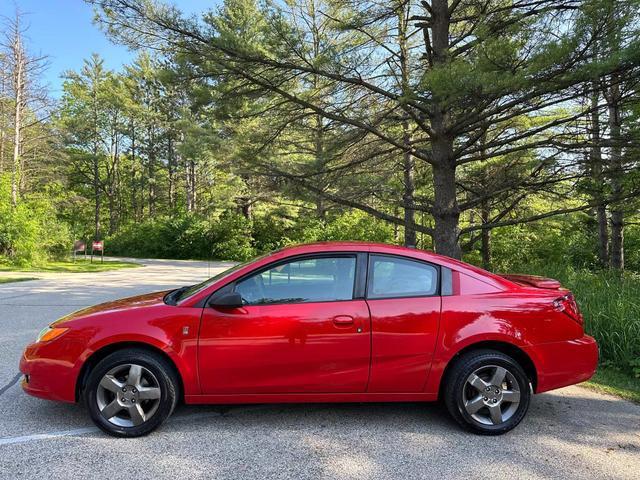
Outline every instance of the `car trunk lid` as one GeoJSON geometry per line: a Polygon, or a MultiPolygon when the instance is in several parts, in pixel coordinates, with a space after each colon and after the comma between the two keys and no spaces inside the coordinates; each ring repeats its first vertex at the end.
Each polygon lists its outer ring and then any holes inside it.
{"type": "Polygon", "coordinates": [[[558,280],[534,275],[516,274],[500,274],[501,277],[520,285],[525,286],[532,286],[537,288],[546,289],[557,290],[562,288],[561,284],[558,280]]]}
{"type": "Polygon", "coordinates": [[[519,285],[526,287],[532,287],[540,289],[556,291],[559,296],[553,299],[553,307],[557,312],[562,312],[581,325],[585,323],[577,303],[572,293],[561,285],[560,281],[553,279],[534,275],[514,274],[500,274],[500,276],[519,285]]]}

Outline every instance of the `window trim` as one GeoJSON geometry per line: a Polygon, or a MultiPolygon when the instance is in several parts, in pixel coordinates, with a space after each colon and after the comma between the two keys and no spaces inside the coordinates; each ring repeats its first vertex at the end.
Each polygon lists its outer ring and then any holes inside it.
{"type": "Polygon", "coordinates": [[[441,293],[440,289],[442,284],[441,278],[442,270],[440,265],[412,257],[394,254],[370,252],[368,256],[366,286],[365,297],[367,301],[394,299],[423,298],[441,297],[441,293]],[[372,290],[373,276],[373,267],[374,257],[386,257],[418,263],[429,266],[435,269],[436,273],[435,277],[436,281],[436,287],[433,294],[425,295],[383,296],[370,297],[368,293],[372,290]]]}
{"type": "Polygon", "coordinates": [[[353,251],[341,252],[335,252],[320,252],[301,254],[284,258],[261,267],[250,272],[222,287],[218,290],[231,286],[231,291],[235,293],[236,285],[250,277],[257,275],[281,265],[294,262],[320,258],[353,258],[355,261],[354,276],[354,280],[351,298],[345,299],[318,300],[312,301],[286,301],[261,304],[247,304],[242,307],[265,307],[283,305],[292,305],[335,302],[349,302],[355,300],[364,298],[364,292],[361,288],[359,278],[362,274],[362,267],[360,266],[365,259],[361,252],[353,251]]]}

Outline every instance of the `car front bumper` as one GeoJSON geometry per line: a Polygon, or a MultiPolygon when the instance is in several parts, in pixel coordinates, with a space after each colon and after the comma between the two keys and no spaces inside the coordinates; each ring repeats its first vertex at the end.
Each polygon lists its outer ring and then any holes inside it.
{"type": "Polygon", "coordinates": [[[598,345],[593,337],[586,335],[577,339],[558,342],[554,342],[525,347],[527,353],[534,362],[537,372],[537,380],[536,393],[540,393],[554,389],[583,382],[591,378],[596,371],[599,354],[598,345]]]}
{"type": "Polygon", "coordinates": [[[60,356],[60,347],[45,343],[34,343],[27,346],[21,358],[19,367],[20,371],[24,376],[21,383],[23,390],[30,395],[44,399],[68,402],[76,402],[75,390],[76,380],[79,372],[73,357],[77,357],[72,348],[60,356]]]}

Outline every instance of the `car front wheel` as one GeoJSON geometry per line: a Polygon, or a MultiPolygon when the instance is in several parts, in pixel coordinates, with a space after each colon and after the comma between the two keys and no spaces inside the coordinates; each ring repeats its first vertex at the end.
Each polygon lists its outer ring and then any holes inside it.
{"type": "Polygon", "coordinates": [[[135,437],[148,434],[160,425],[172,412],[177,402],[177,380],[171,365],[162,356],[143,350],[132,349],[114,352],[99,362],[90,373],[84,392],[84,399],[94,423],[104,431],[114,436],[127,437],[135,437]]]}
{"type": "Polygon", "coordinates": [[[477,350],[465,354],[456,360],[447,376],[444,391],[444,400],[448,410],[455,420],[465,428],[475,433],[487,435],[499,435],[516,427],[525,416],[530,402],[531,392],[530,380],[519,364],[511,357],[500,352],[491,350],[477,350]]]}

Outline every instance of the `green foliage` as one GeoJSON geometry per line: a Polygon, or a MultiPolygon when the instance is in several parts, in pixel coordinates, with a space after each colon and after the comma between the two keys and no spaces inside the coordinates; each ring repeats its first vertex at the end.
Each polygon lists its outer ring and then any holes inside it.
{"type": "Polygon", "coordinates": [[[68,226],[57,219],[55,206],[52,199],[47,195],[33,195],[24,197],[16,207],[12,207],[9,178],[0,176],[0,258],[19,266],[39,264],[53,258],[60,258],[68,254],[72,243],[68,226]]]}
{"type": "Polygon", "coordinates": [[[254,245],[258,253],[265,253],[282,248],[289,244],[301,242],[303,229],[301,224],[268,213],[257,216],[253,219],[253,229],[252,229],[254,245]]]}
{"type": "Polygon", "coordinates": [[[322,236],[321,240],[355,240],[394,243],[394,235],[393,226],[388,223],[372,217],[367,214],[357,210],[350,210],[337,217],[334,221],[327,224],[322,236]]]}
{"type": "Polygon", "coordinates": [[[637,373],[640,365],[640,296],[640,275],[628,272],[621,276],[615,272],[603,271],[592,271],[574,268],[565,264],[546,264],[537,263],[528,268],[522,268],[527,273],[536,274],[560,280],[563,286],[569,289],[574,293],[585,319],[585,331],[595,337],[599,344],[601,361],[610,367],[617,368],[630,374],[637,373]]]}
{"type": "MultiPolygon", "coordinates": [[[[596,227],[587,215],[575,215],[555,218],[537,223],[498,228],[492,232],[493,261],[492,270],[500,272],[536,274],[560,280],[565,287],[573,291],[585,318],[585,330],[595,337],[599,343],[602,363],[612,368],[617,368],[629,374],[640,373],[640,276],[636,273],[626,272],[621,277],[619,273],[597,270],[596,240],[592,233],[596,227]]],[[[640,244],[639,230],[630,228],[626,239],[629,255],[628,264],[638,265],[637,255],[631,245],[640,244]]],[[[472,252],[464,258],[474,264],[480,264],[480,252],[472,252]]]]}
{"type": "Polygon", "coordinates": [[[117,233],[106,240],[105,248],[110,254],[140,257],[190,259],[206,259],[245,260],[253,256],[255,252],[251,244],[250,223],[236,214],[227,213],[215,219],[205,219],[194,214],[185,214],[169,217],[165,216],[123,226],[117,233]]]}
{"type": "Polygon", "coordinates": [[[394,243],[394,235],[393,226],[386,222],[377,219],[369,215],[358,210],[348,210],[330,221],[310,220],[306,222],[300,240],[304,242],[315,241],[367,241],[389,243],[394,243]]]}
{"type": "Polygon", "coordinates": [[[216,219],[206,219],[196,214],[185,214],[169,217],[162,217],[124,226],[114,235],[106,239],[106,248],[109,254],[138,257],[193,259],[245,260],[255,255],[272,251],[289,245],[317,241],[358,240],[393,243],[393,226],[358,211],[346,211],[328,222],[314,219],[291,221],[270,213],[259,214],[251,221],[237,214],[226,212],[216,219]]]}
{"type": "MultiPolygon", "coordinates": [[[[573,215],[531,224],[518,225],[498,228],[492,231],[492,247],[494,258],[492,270],[502,272],[519,272],[528,273],[526,269],[535,268],[543,268],[547,265],[571,265],[577,268],[594,268],[597,263],[596,240],[592,233],[595,228],[586,216],[573,215]]],[[[479,263],[480,253],[475,252],[464,258],[473,263],[479,263]]]]}

